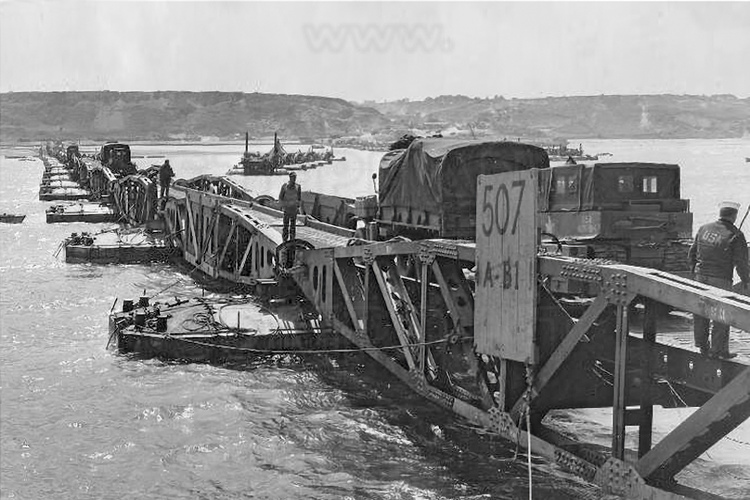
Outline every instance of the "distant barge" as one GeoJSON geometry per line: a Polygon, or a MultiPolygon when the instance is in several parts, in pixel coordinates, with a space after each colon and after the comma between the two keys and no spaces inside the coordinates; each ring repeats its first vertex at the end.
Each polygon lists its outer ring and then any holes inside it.
{"type": "Polygon", "coordinates": [[[333,150],[324,147],[318,148],[311,146],[307,152],[287,153],[278,138],[277,134],[274,134],[274,146],[270,151],[264,154],[249,152],[249,136],[246,132],[245,151],[238,164],[227,171],[227,175],[283,175],[293,171],[312,169],[329,164],[335,161],[345,161],[345,158],[334,158],[333,150]]]}
{"type": "Polygon", "coordinates": [[[62,243],[62,249],[65,253],[65,262],[70,263],[81,263],[86,262],[102,264],[116,263],[121,264],[167,261],[175,256],[175,249],[168,244],[160,235],[146,232],[139,232],[126,234],[110,231],[93,235],[84,232],[80,234],[74,233],[62,243]]]}
{"type": "Polygon", "coordinates": [[[55,223],[86,222],[93,223],[116,222],[118,217],[113,208],[105,204],[97,203],[79,202],[81,203],[63,204],[53,205],[46,210],[46,223],[55,223]]]}

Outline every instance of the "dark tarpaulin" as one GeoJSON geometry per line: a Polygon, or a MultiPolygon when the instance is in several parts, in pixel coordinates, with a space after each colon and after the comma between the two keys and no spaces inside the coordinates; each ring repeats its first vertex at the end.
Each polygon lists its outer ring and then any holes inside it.
{"type": "Polygon", "coordinates": [[[390,152],[381,159],[379,178],[379,199],[381,207],[406,207],[438,214],[459,211],[473,216],[476,204],[476,181],[478,174],[489,174],[533,168],[548,168],[549,164],[547,153],[542,148],[515,142],[485,141],[464,141],[431,138],[415,140],[406,150],[390,152]]]}

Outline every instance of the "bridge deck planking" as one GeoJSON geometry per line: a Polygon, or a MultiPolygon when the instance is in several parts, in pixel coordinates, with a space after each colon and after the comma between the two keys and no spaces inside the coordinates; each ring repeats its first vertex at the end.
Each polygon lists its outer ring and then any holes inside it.
{"type": "MultiPolygon", "coordinates": [[[[350,238],[331,233],[326,231],[310,227],[306,225],[306,216],[298,216],[296,226],[296,237],[310,243],[317,249],[347,246],[350,238]]],[[[283,230],[283,216],[276,216],[265,211],[250,208],[235,206],[238,211],[243,212],[264,223],[281,234],[283,230]]]]}
{"type": "MultiPolygon", "coordinates": [[[[308,226],[307,223],[307,216],[303,215],[297,215],[296,232],[297,239],[302,239],[313,245],[316,249],[325,248],[343,247],[347,245],[351,238],[308,226]]],[[[256,208],[249,203],[237,203],[237,200],[231,200],[226,206],[231,207],[239,212],[244,213],[261,222],[268,225],[272,229],[282,235],[283,229],[283,214],[275,210],[266,207],[260,208],[256,208]]],[[[182,189],[178,188],[170,191],[170,196],[179,199],[184,199],[187,195],[182,189]]]]}

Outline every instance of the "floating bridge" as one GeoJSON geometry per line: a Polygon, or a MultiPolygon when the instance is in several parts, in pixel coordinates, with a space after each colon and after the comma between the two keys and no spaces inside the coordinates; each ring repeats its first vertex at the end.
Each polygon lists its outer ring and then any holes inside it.
{"type": "Polygon", "coordinates": [[[750,416],[750,345],[742,345],[739,357],[729,361],[704,357],[687,342],[692,332],[671,332],[664,311],[674,310],[698,314],[750,333],[750,298],[664,272],[606,261],[572,258],[539,250],[539,224],[534,195],[523,196],[524,187],[536,183],[535,170],[479,177],[480,187],[496,194],[494,203],[477,211],[477,241],[423,240],[370,241],[355,237],[355,232],[302,215],[297,218],[297,239],[286,243],[281,238],[282,213],[262,204],[228,178],[205,176],[173,185],[170,198],[161,204],[149,179],[110,179],[105,169],[95,174],[98,184],[109,183],[116,208],[132,223],[146,224],[162,219],[166,238],[188,263],[209,276],[252,287],[275,282],[292,283],[317,312],[320,323],[349,340],[422,397],[482,428],[512,440],[611,493],[631,498],[697,498],[702,493],[676,483],[675,476],[750,416]],[[545,418],[552,409],[613,408],[611,446],[604,448],[557,433],[545,418]],[[549,283],[569,280],[588,283],[596,293],[585,302],[585,309],[572,316],[566,304],[552,292],[549,283]],[[653,442],[653,406],[699,408],[660,441],[653,442]],[[627,432],[638,433],[638,450],[625,450],[627,432]]]}

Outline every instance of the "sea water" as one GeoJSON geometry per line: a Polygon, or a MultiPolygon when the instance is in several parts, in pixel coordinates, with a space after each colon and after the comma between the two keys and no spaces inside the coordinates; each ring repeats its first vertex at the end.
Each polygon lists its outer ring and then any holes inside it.
{"type": "MultiPolygon", "coordinates": [[[[301,499],[421,499],[528,498],[527,470],[522,456],[514,461],[515,444],[471,429],[464,422],[416,396],[363,355],[280,357],[249,365],[216,366],[133,359],[108,349],[107,315],[116,298],[134,298],[170,287],[168,295],[223,294],[181,267],[167,264],[121,265],[66,264],[55,254],[61,241],[72,232],[95,232],[113,228],[112,224],[45,224],[44,209],[54,203],[37,201],[43,163],[2,157],[0,161],[0,211],[28,214],[23,225],[0,224],[0,499],[232,499],[236,498],[301,499]]],[[[696,225],[713,220],[718,202],[727,199],[750,203],[750,140],[691,141],[583,141],[587,153],[612,152],[607,161],[652,161],[681,164],[683,197],[690,199],[696,225]]],[[[687,483],[735,498],[750,497],[750,430],[747,422],[707,452],[679,478],[687,483]]],[[[222,175],[239,159],[244,145],[188,146],[134,144],[133,152],[141,169],[169,158],[179,179],[206,173],[222,175]]],[[[336,150],[348,160],[297,173],[303,189],[353,197],[374,193],[372,178],[382,154],[351,150],[336,150]]],[[[541,459],[533,458],[533,498],[565,499],[610,497],[541,459]]],[[[605,410],[566,411],[556,416],[561,427],[608,446],[612,415],[605,410]]],[[[285,177],[231,177],[255,193],[276,196],[285,177]]],[[[689,414],[690,409],[656,410],[655,439],[659,439],[689,414]]],[[[15,156],[26,152],[6,149],[2,153],[15,156]]]]}

